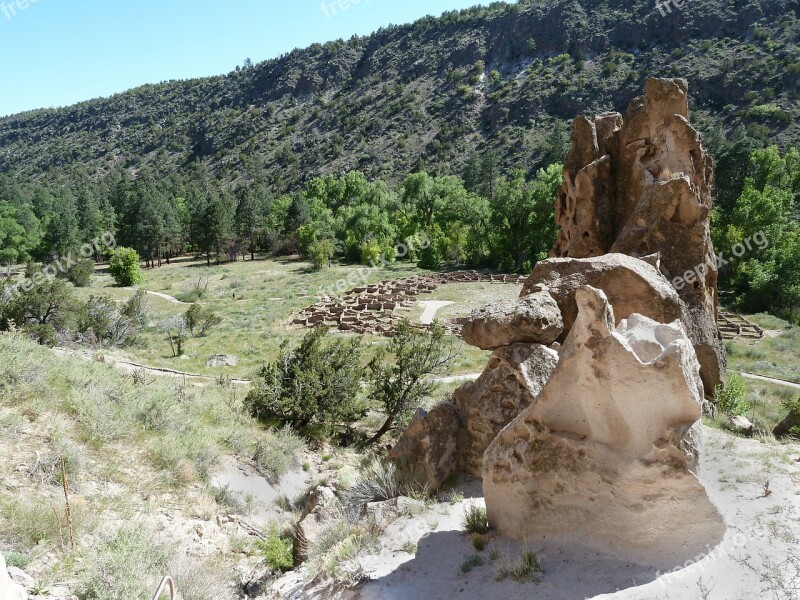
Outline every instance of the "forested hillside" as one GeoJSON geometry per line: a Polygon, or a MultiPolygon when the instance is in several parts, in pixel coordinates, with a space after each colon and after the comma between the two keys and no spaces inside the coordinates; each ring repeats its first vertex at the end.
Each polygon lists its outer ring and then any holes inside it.
{"type": "Polygon", "coordinates": [[[530,174],[561,156],[569,120],[579,113],[623,108],[642,88],[646,75],[687,77],[695,104],[694,119],[706,134],[727,135],[743,124],[752,137],[788,146],[798,135],[800,57],[797,51],[797,0],[711,0],[692,2],[663,16],[652,0],[525,0],[515,5],[498,3],[379,31],[371,36],[318,44],[254,66],[241,67],[224,76],[146,86],[108,98],[57,110],[40,110],[0,120],[0,171],[35,178],[64,174],[71,178],[98,177],[123,168],[132,172],[149,165],[159,177],[180,170],[198,158],[224,183],[263,181],[273,193],[287,193],[316,175],[361,170],[369,177],[398,181],[421,166],[441,174],[458,173],[472,152],[494,149],[503,168],[522,167],[530,174]]]}
{"type": "Polygon", "coordinates": [[[155,85],[57,110],[42,110],[0,119],[0,264],[52,261],[109,232],[153,267],[186,252],[204,253],[209,263],[265,252],[302,255],[320,270],[334,257],[367,264],[394,257],[394,245],[422,237],[431,243],[403,257],[431,269],[449,263],[525,272],[547,253],[554,240],[553,202],[569,140],[569,120],[577,114],[624,109],[650,75],[687,77],[692,101],[692,120],[716,162],[714,241],[722,252],[758,233],[769,234],[770,244],[722,268],[722,285],[737,292],[738,303],[752,311],[770,309],[794,320],[800,309],[800,238],[798,234],[800,78],[798,0],[708,0],[663,12],[647,1],[549,0],[470,9],[379,31],[368,37],[317,45],[219,77],[155,85]]]}

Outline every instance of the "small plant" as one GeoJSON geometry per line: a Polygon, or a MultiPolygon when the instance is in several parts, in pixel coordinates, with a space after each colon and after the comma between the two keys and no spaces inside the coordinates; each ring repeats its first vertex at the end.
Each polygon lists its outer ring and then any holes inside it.
{"type": "Polygon", "coordinates": [[[259,553],[264,559],[267,565],[275,572],[281,573],[290,570],[294,567],[293,548],[293,539],[281,536],[276,530],[271,530],[264,540],[257,542],[256,547],[259,553]]]}
{"type": "Polygon", "coordinates": [[[403,551],[409,554],[416,555],[418,548],[417,543],[410,541],[405,542],[401,548],[403,551]]]}
{"type": "Polygon", "coordinates": [[[485,536],[481,534],[472,534],[471,538],[471,542],[474,548],[479,552],[484,550],[487,540],[485,536]]]}
{"type": "Polygon", "coordinates": [[[302,468],[304,472],[309,472],[311,469],[311,464],[307,461],[303,463],[302,468]]]}
{"type": "Polygon", "coordinates": [[[360,517],[366,505],[372,502],[383,501],[401,496],[401,491],[396,480],[396,467],[392,464],[375,463],[364,472],[355,484],[343,493],[343,504],[347,515],[356,518],[360,517]]]}
{"type": "Polygon", "coordinates": [[[459,568],[462,573],[466,573],[470,572],[474,568],[483,565],[484,561],[482,557],[475,555],[467,559],[461,564],[459,568]]]}
{"type": "Polygon", "coordinates": [[[15,552],[11,552],[4,554],[7,567],[13,567],[23,569],[27,566],[29,560],[27,555],[21,553],[15,552]]]}
{"type": "Polygon", "coordinates": [[[499,571],[497,579],[500,581],[509,577],[521,582],[527,581],[537,583],[542,580],[537,576],[545,572],[537,556],[529,550],[525,550],[522,555],[521,563],[517,565],[503,568],[499,571]]]}
{"type": "Polygon", "coordinates": [[[490,528],[486,508],[472,505],[465,512],[462,526],[467,533],[484,535],[488,533],[490,528]]]}
{"type": "Polygon", "coordinates": [[[743,377],[736,373],[730,372],[727,377],[725,385],[718,385],[715,390],[714,397],[714,402],[717,409],[722,415],[742,415],[748,409],[745,401],[746,391],[746,385],[743,377]]]}

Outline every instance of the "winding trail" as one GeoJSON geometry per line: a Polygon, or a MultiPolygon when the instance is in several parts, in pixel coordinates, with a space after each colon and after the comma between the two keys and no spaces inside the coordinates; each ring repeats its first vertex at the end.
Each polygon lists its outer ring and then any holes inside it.
{"type": "Polygon", "coordinates": [[[418,304],[424,308],[424,310],[420,318],[420,322],[425,325],[431,325],[435,319],[437,312],[442,308],[454,304],[454,302],[448,301],[419,301],[418,304]]]}
{"type": "MultiPolygon", "coordinates": [[[[144,291],[148,294],[165,300],[172,303],[177,304],[184,305],[188,305],[188,303],[181,301],[174,297],[164,293],[145,290],[144,291]]],[[[138,291],[138,288],[126,287],[122,289],[130,291],[138,291]]]]}
{"type": "Polygon", "coordinates": [[[785,380],[763,376],[742,371],[740,373],[744,378],[754,380],[762,381],[796,389],[800,390],[800,384],[793,382],[785,380]]]}

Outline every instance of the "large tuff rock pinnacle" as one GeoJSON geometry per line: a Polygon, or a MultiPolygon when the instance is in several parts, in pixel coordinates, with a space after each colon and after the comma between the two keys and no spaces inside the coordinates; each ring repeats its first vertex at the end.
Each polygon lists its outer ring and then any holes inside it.
{"type": "Polygon", "coordinates": [[[602,290],[613,307],[617,323],[635,313],[641,314],[661,323],[670,323],[685,316],[685,307],[675,289],[655,267],[642,260],[625,255],[615,253],[587,259],[564,258],[548,259],[537,264],[521,293],[525,296],[544,286],[554,299],[563,316],[564,329],[560,341],[564,340],[572,328],[578,313],[578,309],[575,297],[577,290],[586,284],[602,290]]]}
{"type": "Polygon", "coordinates": [[[558,366],[534,402],[497,436],[484,455],[484,492],[490,521],[501,534],[525,540],[539,535],[556,540],[581,540],[582,544],[632,560],[672,561],[692,556],[719,542],[725,530],[720,517],[692,472],[697,460],[696,423],[700,417],[702,388],[695,352],[680,321],[664,325],[636,313],[614,328],[614,315],[605,293],[588,285],[576,290],[578,316],[564,344],[558,366]]]}
{"type": "Polygon", "coordinates": [[[483,473],[483,454],[500,431],[533,402],[556,368],[559,356],[556,351],[539,344],[515,344],[496,351],[491,357],[487,367],[478,380],[466,384],[454,392],[453,400],[463,426],[458,433],[458,466],[460,471],[475,477],[481,477],[483,473]]]}
{"type": "Polygon", "coordinates": [[[726,366],[724,349],[717,326],[717,264],[710,236],[711,194],[713,179],[713,164],[688,120],[688,88],[685,79],[650,79],[646,82],[645,95],[632,101],[624,118],[617,113],[605,113],[592,118],[578,117],[573,121],[572,144],[564,166],[564,183],[556,202],[556,220],[561,232],[551,254],[555,257],[587,258],[614,252],[640,257],[658,252],[661,256],[663,270],[688,307],[684,322],[700,361],[702,378],[708,393],[723,379],[726,366]]]}
{"type": "Polygon", "coordinates": [[[465,342],[485,350],[494,350],[517,343],[535,343],[549,345],[556,341],[562,332],[563,324],[562,315],[556,302],[545,290],[518,298],[500,301],[473,311],[462,328],[462,336],[465,342]]]}
{"type": "Polygon", "coordinates": [[[460,423],[455,406],[450,403],[441,403],[429,411],[419,409],[406,429],[388,455],[388,459],[395,463],[397,478],[404,483],[412,482],[430,491],[435,491],[449,477],[456,472],[458,463],[457,450],[457,439],[460,423]]]}

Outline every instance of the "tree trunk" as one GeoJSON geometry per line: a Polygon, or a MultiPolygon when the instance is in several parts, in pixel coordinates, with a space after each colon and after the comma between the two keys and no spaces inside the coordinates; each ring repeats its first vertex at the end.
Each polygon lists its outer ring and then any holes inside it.
{"type": "Polygon", "coordinates": [[[374,436],[367,440],[366,445],[370,446],[376,443],[390,430],[393,425],[395,419],[395,415],[390,415],[381,427],[374,436]]]}

